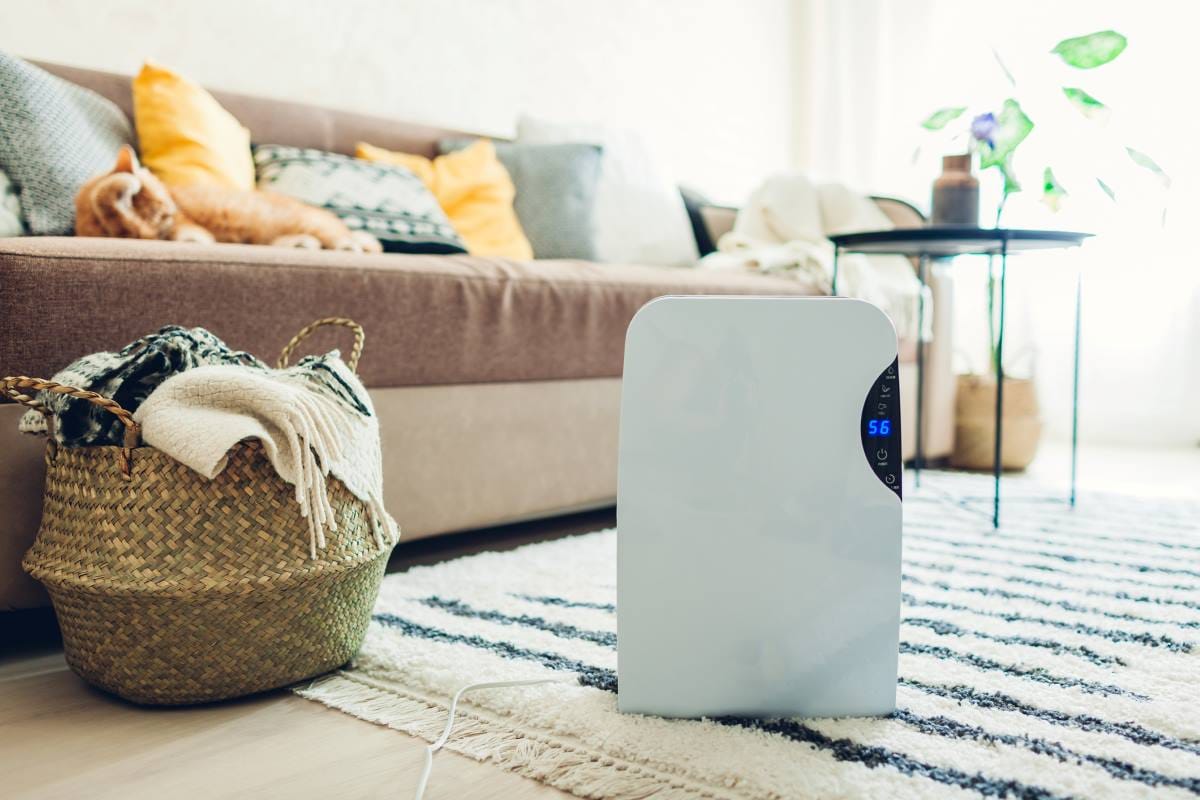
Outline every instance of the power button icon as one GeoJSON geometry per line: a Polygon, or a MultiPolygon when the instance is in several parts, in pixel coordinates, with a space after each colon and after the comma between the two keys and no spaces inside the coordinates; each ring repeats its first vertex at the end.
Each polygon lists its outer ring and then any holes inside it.
{"type": "Polygon", "coordinates": [[[888,451],[882,448],[877,451],[875,455],[878,461],[883,461],[887,460],[888,455],[888,451]]]}

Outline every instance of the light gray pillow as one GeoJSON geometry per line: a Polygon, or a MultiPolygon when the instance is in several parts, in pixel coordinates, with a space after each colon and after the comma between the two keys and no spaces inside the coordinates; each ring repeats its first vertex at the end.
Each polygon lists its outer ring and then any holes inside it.
{"type": "Polygon", "coordinates": [[[11,237],[20,236],[25,233],[23,224],[19,198],[16,187],[4,172],[0,170],[0,237],[11,237]]]}
{"type": "MultiPolygon", "coordinates": [[[[514,208],[537,259],[568,258],[594,260],[593,216],[596,190],[603,150],[598,145],[569,143],[557,144],[530,144],[495,142],[497,156],[510,175],[516,191],[514,208]]],[[[438,144],[442,153],[459,150],[473,143],[473,139],[447,139],[438,144]]]]}
{"type": "Polygon", "coordinates": [[[81,185],[88,179],[112,168],[120,145],[133,142],[132,129],[126,116],[115,104],[93,92],[60,79],[16,57],[0,51],[0,167],[18,187],[24,221],[30,233],[37,235],[68,235],[74,228],[74,198],[81,185]]]}

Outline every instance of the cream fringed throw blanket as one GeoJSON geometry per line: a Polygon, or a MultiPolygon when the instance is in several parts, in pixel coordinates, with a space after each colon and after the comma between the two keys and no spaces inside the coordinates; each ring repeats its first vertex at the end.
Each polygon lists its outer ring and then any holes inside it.
{"type": "Polygon", "coordinates": [[[384,508],[378,421],[364,386],[339,357],[333,354],[320,359],[319,369],[332,372],[332,380],[315,380],[303,362],[290,370],[267,370],[228,365],[202,366],[172,376],[155,389],[135,413],[145,442],[211,479],[225,468],[228,451],[243,439],[258,439],[279,476],[294,487],[301,514],[308,520],[312,558],[325,544],[326,532],[335,530],[337,523],[326,491],[326,476],[333,475],[367,507],[377,545],[393,545],[400,532],[384,508]],[[338,396],[328,387],[343,386],[353,397],[338,396]]]}

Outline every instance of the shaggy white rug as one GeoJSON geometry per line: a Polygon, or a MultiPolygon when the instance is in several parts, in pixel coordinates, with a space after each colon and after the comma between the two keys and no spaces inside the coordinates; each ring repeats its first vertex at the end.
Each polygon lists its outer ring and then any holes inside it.
{"type": "Polygon", "coordinates": [[[607,531],[419,568],[386,578],[367,639],[355,666],[298,691],[350,714],[431,740],[441,732],[450,695],[465,683],[574,674],[579,682],[468,694],[448,747],[587,798],[993,797],[1195,797],[1200,789],[1200,503],[1085,494],[1076,510],[1042,500],[1044,489],[1008,480],[1002,530],[989,528],[990,482],[976,477],[927,473],[926,485],[905,495],[903,602],[898,710],[890,718],[670,721],[616,712],[615,532],[607,531]]]}

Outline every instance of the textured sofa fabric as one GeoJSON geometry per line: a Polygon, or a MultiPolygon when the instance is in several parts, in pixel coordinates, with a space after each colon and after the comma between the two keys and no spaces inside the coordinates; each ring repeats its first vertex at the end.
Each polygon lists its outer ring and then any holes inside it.
{"type": "MultiPolygon", "coordinates": [[[[295,332],[317,316],[349,315],[365,326],[371,340],[359,369],[368,387],[616,377],[621,375],[625,329],[638,308],[664,294],[804,294],[806,285],[787,279],[668,268],[608,265],[571,261],[516,262],[476,257],[360,254],[234,245],[199,245],[139,240],[29,237],[0,240],[0,367],[9,374],[50,375],[84,353],[118,347],[165,324],[207,327],[234,347],[270,358],[295,332]]],[[[338,343],[336,333],[323,334],[312,342],[313,351],[338,343]]]]}

